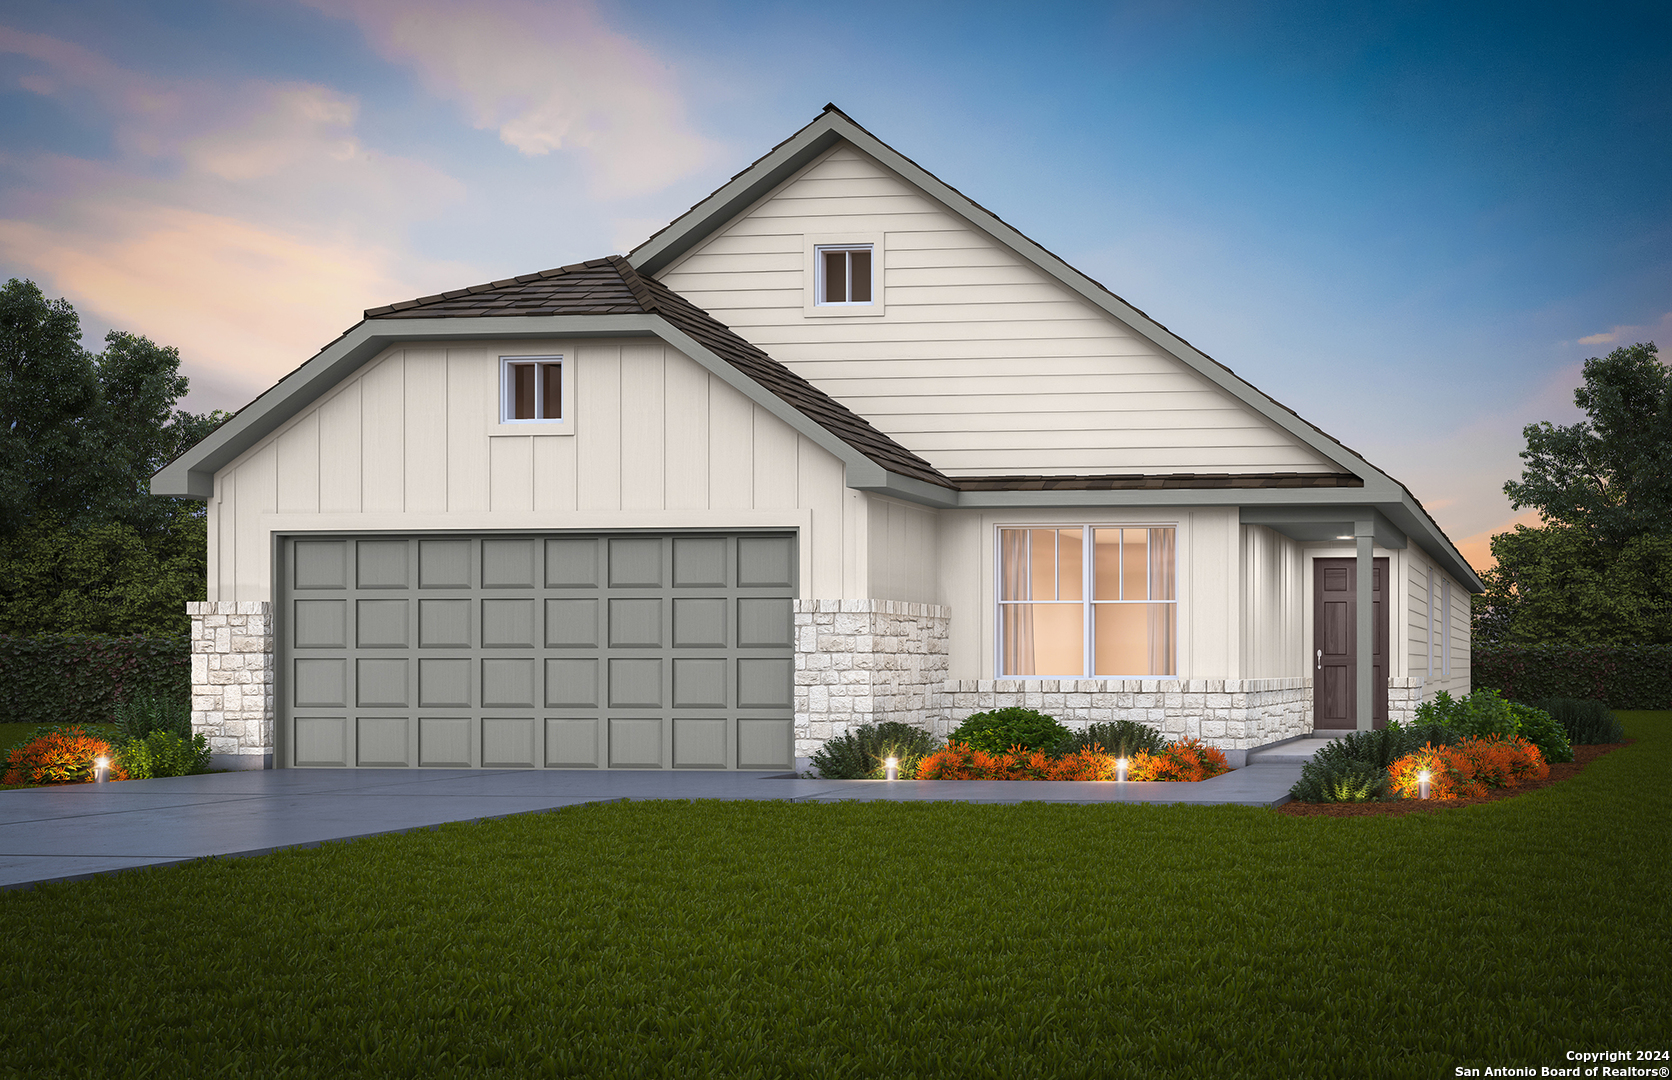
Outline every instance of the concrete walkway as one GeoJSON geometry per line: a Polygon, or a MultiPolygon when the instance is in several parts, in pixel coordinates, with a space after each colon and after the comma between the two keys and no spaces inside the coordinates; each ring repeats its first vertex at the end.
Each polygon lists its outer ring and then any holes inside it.
{"type": "Polygon", "coordinates": [[[969,781],[848,781],[787,778],[784,774],[732,772],[537,770],[267,770],[0,792],[0,889],[82,878],[136,867],[166,865],[205,857],[255,855],[286,848],[602,801],[687,799],[833,801],[913,801],[1231,804],[1269,807],[1281,804],[1300,773],[1299,764],[1255,763],[1201,783],[1104,783],[969,781]]]}

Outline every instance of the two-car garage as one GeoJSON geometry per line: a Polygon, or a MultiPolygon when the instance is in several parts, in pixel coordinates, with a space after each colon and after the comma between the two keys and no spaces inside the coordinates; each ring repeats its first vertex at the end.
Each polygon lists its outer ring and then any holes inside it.
{"type": "Polygon", "coordinates": [[[786,769],[793,766],[793,599],[797,581],[795,536],[789,533],[304,535],[280,538],[278,596],[280,761],[297,767],[630,768],[786,769]]]}

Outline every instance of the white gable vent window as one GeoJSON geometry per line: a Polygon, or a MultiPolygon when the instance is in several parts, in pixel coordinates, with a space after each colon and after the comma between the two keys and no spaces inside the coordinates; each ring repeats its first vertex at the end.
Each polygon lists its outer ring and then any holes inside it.
{"type": "Polygon", "coordinates": [[[501,423],[555,423],[565,420],[564,363],[558,355],[537,357],[501,357],[501,423]]]}
{"type": "Polygon", "coordinates": [[[1176,675],[1175,529],[1171,527],[1064,526],[998,529],[998,664],[1000,677],[1123,677],[1176,675]]]}
{"type": "Polygon", "coordinates": [[[836,305],[870,305],[873,301],[873,247],[867,244],[847,246],[818,246],[817,251],[817,304],[821,306],[836,305]]]}

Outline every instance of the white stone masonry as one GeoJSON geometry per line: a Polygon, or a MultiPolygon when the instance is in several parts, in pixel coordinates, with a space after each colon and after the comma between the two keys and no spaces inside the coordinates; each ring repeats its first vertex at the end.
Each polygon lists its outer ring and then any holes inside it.
{"type": "Polygon", "coordinates": [[[807,758],[829,738],[842,735],[858,725],[894,720],[931,728],[944,709],[948,661],[948,609],[938,606],[867,598],[863,600],[794,600],[795,645],[795,754],[807,758]]]}
{"type": "Polygon", "coordinates": [[[196,602],[186,604],[192,623],[192,719],[194,734],[204,734],[214,756],[215,766],[222,768],[271,768],[274,749],[275,657],[272,605],[267,602],[196,602]]]}

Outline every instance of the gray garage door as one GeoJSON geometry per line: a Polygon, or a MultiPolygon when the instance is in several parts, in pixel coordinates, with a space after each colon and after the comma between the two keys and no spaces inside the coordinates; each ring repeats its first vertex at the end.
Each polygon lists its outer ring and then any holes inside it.
{"type": "Polygon", "coordinates": [[[297,537],[281,540],[281,760],[292,766],[779,769],[793,767],[791,604],[797,578],[793,534],[688,534],[297,537]]]}

